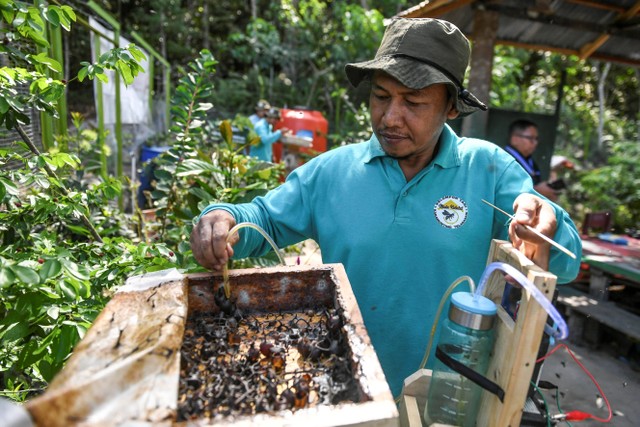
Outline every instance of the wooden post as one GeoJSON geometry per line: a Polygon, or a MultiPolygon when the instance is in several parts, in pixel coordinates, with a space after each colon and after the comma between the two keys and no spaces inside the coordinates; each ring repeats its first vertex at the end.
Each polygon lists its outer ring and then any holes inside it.
{"type": "MultiPolygon", "coordinates": [[[[492,11],[476,10],[474,17],[474,24],[470,70],[468,88],[476,97],[488,106],[490,105],[491,74],[492,70],[494,54],[494,46],[499,25],[499,13],[492,11]]],[[[463,119],[461,135],[482,138],[486,138],[486,131],[488,120],[488,111],[479,111],[463,119]]]]}

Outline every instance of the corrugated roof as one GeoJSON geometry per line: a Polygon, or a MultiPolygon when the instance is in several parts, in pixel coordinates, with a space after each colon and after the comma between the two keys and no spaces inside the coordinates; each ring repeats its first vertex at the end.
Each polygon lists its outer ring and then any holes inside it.
{"type": "Polygon", "coordinates": [[[453,23],[461,29],[469,38],[473,39],[474,12],[479,9],[497,12],[499,16],[499,26],[496,43],[515,46],[533,50],[542,50],[576,55],[584,59],[588,58],[636,66],[640,66],[640,0],[609,0],[603,1],[581,0],[430,0],[421,3],[398,14],[403,17],[430,17],[444,19],[453,23]]]}

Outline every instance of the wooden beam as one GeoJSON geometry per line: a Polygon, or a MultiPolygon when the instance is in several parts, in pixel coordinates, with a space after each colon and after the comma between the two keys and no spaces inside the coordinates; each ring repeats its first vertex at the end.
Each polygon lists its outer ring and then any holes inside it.
{"type": "Polygon", "coordinates": [[[528,13],[526,9],[507,6],[503,6],[492,4],[487,4],[485,9],[498,12],[501,16],[533,22],[536,22],[557,27],[564,27],[571,29],[590,32],[598,32],[602,33],[611,31],[610,26],[597,24],[593,22],[576,20],[554,15],[540,14],[534,16],[528,13]]]}
{"type": "MultiPolygon", "coordinates": [[[[580,52],[574,49],[562,48],[546,45],[532,44],[503,39],[497,39],[496,44],[515,47],[530,50],[546,51],[568,55],[580,56],[580,52]]],[[[629,58],[593,53],[590,58],[606,62],[613,62],[636,67],[640,67],[640,60],[634,60],[629,58]]]]}
{"type": "MultiPolygon", "coordinates": [[[[598,48],[602,46],[610,37],[610,30],[599,35],[595,40],[584,45],[580,49],[580,53],[579,57],[582,59],[586,59],[592,56],[598,48]]],[[[637,0],[635,5],[630,8],[622,13],[619,13],[615,20],[611,23],[613,24],[627,21],[635,16],[640,10],[640,0],[637,0]]]]}
{"type": "Polygon", "coordinates": [[[622,13],[626,11],[624,7],[616,5],[603,3],[601,1],[591,0],[567,0],[567,2],[589,7],[606,10],[613,11],[618,13],[622,13]]]}
{"type": "Polygon", "coordinates": [[[637,15],[640,11],[640,1],[637,1],[635,5],[630,8],[629,10],[625,12],[621,15],[619,20],[624,21],[624,20],[628,20],[632,18],[637,15]]]}
{"type": "Polygon", "coordinates": [[[472,3],[474,3],[478,0],[438,0],[432,1],[428,0],[423,2],[398,14],[397,17],[410,18],[419,18],[440,16],[465,6],[472,3]]]}
{"type": "Polygon", "coordinates": [[[592,42],[586,44],[581,47],[579,57],[584,60],[589,57],[600,47],[610,38],[610,34],[600,34],[597,39],[592,42]]]}

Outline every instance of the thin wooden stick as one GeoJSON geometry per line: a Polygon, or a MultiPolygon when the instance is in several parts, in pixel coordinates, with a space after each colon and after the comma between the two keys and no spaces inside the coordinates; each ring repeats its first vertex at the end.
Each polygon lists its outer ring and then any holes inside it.
{"type": "MultiPolygon", "coordinates": [[[[576,255],[564,247],[540,232],[534,228],[530,226],[525,224],[521,224],[528,230],[532,232],[544,240],[557,248],[566,254],[576,260],[576,255]]],[[[504,214],[513,220],[515,219],[515,216],[510,214],[498,207],[494,205],[483,199],[482,201],[497,210],[504,214]]]]}

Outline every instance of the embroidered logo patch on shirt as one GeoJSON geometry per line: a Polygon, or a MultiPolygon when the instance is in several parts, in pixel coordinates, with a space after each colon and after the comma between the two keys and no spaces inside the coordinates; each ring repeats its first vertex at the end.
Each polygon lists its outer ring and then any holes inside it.
{"type": "Polygon", "coordinates": [[[434,207],[434,214],[439,223],[445,227],[450,228],[458,228],[463,225],[467,218],[468,210],[466,203],[460,198],[453,196],[445,196],[436,203],[434,207]]]}

